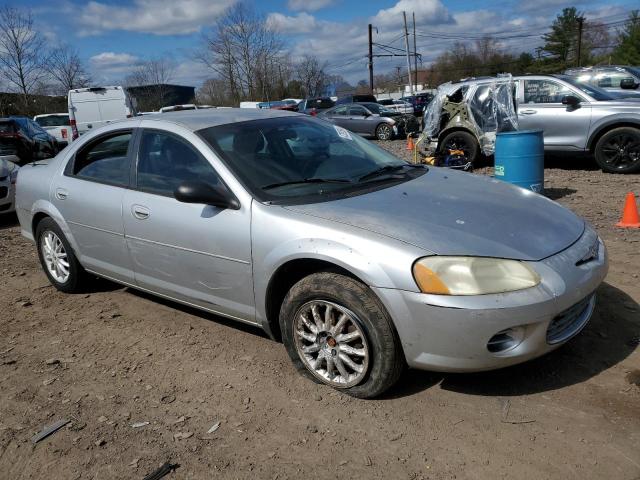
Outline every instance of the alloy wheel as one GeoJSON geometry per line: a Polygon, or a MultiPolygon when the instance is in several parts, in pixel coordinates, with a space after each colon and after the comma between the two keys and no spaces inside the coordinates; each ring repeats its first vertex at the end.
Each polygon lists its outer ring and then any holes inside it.
{"type": "Polygon", "coordinates": [[[360,323],[354,313],[344,307],[328,301],[313,301],[305,304],[297,311],[294,323],[294,339],[297,352],[300,358],[308,370],[321,381],[334,387],[341,388],[348,388],[359,384],[367,374],[370,355],[369,347],[363,330],[360,323]]]}
{"type": "Polygon", "coordinates": [[[379,140],[384,140],[382,141],[390,140],[392,135],[392,132],[391,127],[385,124],[378,126],[378,130],[377,135],[379,140]]]}
{"type": "Polygon", "coordinates": [[[640,162],[640,134],[625,133],[621,133],[608,139],[601,149],[602,161],[611,168],[620,170],[627,169],[640,162]]]}
{"type": "Polygon", "coordinates": [[[61,240],[53,231],[47,230],[41,237],[40,246],[42,254],[47,270],[53,279],[60,283],[65,283],[69,279],[70,273],[70,266],[68,260],[67,253],[61,240]]]}

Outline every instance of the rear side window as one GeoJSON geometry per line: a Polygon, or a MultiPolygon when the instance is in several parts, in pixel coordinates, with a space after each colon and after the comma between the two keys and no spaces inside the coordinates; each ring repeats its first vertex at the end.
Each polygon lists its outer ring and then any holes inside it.
{"type": "Polygon", "coordinates": [[[93,142],[76,153],[71,171],[71,175],[88,180],[121,186],[129,186],[130,164],[128,154],[132,136],[132,132],[122,132],[93,142]]]}
{"type": "Polygon", "coordinates": [[[180,184],[185,181],[202,181],[211,185],[216,185],[219,181],[217,174],[211,165],[192,145],[181,139],[166,132],[148,130],[143,132],[140,143],[137,166],[136,181],[137,188],[141,190],[162,195],[171,196],[180,184]]]}

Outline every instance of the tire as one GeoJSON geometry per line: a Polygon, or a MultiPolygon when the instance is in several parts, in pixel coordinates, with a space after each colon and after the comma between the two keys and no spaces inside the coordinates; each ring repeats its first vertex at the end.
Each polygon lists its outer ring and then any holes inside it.
{"type": "Polygon", "coordinates": [[[635,173],[640,171],[640,129],[632,127],[619,127],[606,132],[598,141],[595,148],[595,160],[604,172],[615,173],[635,173]]]}
{"type": "Polygon", "coordinates": [[[462,150],[469,161],[475,163],[479,157],[479,150],[480,150],[478,142],[474,135],[465,131],[455,131],[445,135],[439,142],[439,150],[442,154],[447,150],[462,150]]]}
{"type": "Polygon", "coordinates": [[[388,123],[382,123],[377,126],[375,131],[375,135],[378,140],[385,141],[390,141],[393,137],[393,129],[388,123]]]}
{"type": "Polygon", "coordinates": [[[352,396],[360,398],[371,398],[379,395],[394,385],[405,367],[404,355],[390,317],[382,304],[368,287],[354,279],[337,273],[322,272],[310,275],[296,283],[287,294],[281,307],[279,320],[284,344],[295,368],[305,376],[319,383],[326,384],[352,396]],[[310,365],[323,355],[317,371],[310,365]],[[320,323],[314,319],[314,306],[320,323]],[[310,349],[308,356],[302,352],[305,348],[310,349]],[[339,326],[341,318],[345,318],[343,327],[339,326]],[[333,366],[331,375],[328,358],[333,366]],[[328,323],[326,315],[330,309],[328,323]],[[301,317],[308,319],[305,324],[301,317]],[[305,338],[297,332],[305,333],[305,338]]]}
{"type": "MultiPolygon", "coordinates": [[[[87,284],[88,274],[80,264],[65,236],[59,226],[50,218],[45,218],[37,224],[35,236],[39,259],[43,269],[49,280],[57,290],[67,293],[80,293],[87,284]],[[60,252],[65,255],[66,263],[68,265],[66,278],[62,275],[65,271],[58,271],[58,278],[52,272],[53,269],[47,263],[51,257],[46,251],[46,243],[45,238],[52,244],[51,240],[56,239],[59,241],[60,252]]],[[[61,254],[59,259],[63,259],[61,254]]]]}

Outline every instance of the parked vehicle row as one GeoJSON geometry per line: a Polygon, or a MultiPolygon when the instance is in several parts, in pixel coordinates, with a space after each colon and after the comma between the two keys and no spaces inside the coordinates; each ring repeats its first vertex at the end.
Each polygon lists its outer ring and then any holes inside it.
{"type": "Polygon", "coordinates": [[[46,114],[36,115],[33,120],[41,127],[56,139],[59,149],[64,148],[71,141],[72,135],[69,114],[67,113],[57,113],[53,114],[46,114]]]}
{"type": "MultiPolygon", "coordinates": [[[[16,200],[22,235],[34,241],[44,273],[57,289],[70,293],[84,290],[93,275],[104,277],[128,286],[264,329],[273,339],[281,339],[295,367],[305,376],[354,396],[366,398],[381,394],[395,383],[405,366],[436,371],[475,371],[499,368],[529,360],[556,349],[583,330],[594,310],[595,292],[607,273],[607,251],[596,233],[580,218],[558,204],[531,192],[490,178],[407,163],[339,126],[292,112],[256,109],[187,111],[129,119],[85,134],[47,164],[21,167],[16,200]]],[[[374,108],[367,103],[341,105],[334,108],[374,108]]]]}
{"type": "Polygon", "coordinates": [[[563,73],[573,78],[579,82],[584,83],[607,90],[622,98],[640,98],[640,67],[624,66],[599,66],[592,67],[568,69],[563,73]]]}

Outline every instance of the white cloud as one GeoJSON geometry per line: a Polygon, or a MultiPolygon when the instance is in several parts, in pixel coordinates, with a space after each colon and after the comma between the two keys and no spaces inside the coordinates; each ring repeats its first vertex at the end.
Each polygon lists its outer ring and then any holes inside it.
{"type": "Polygon", "coordinates": [[[382,9],[371,19],[373,24],[377,27],[390,27],[403,24],[403,20],[402,11],[407,12],[407,19],[411,22],[411,13],[415,13],[416,17],[416,23],[423,25],[439,25],[452,23],[453,19],[452,15],[440,0],[399,0],[393,7],[386,9],[382,9]]]}
{"type": "Polygon", "coordinates": [[[288,0],[288,9],[296,11],[315,11],[326,7],[334,3],[336,0],[288,0]]]}
{"type": "Polygon", "coordinates": [[[317,28],[317,22],[314,16],[303,12],[295,16],[287,16],[280,13],[270,13],[267,18],[267,25],[272,29],[285,34],[298,34],[311,32],[317,28]]]}
{"type": "Polygon", "coordinates": [[[202,27],[211,23],[230,6],[234,4],[237,0],[135,0],[131,6],[113,5],[92,1],[78,8],[80,12],[78,20],[81,29],[78,33],[85,36],[99,34],[106,31],[121,30],[148,33],[159,35],[169,35],[190,34],[198,32],[202,27]]]}
{"type": "Polygon", "coordinates": [[[105,68],[123,66],[135,64],[138,62],[138,57],[127,53],[104,52],[93,56],[89,59],[92,65],[98,68],[105,68]]]}

